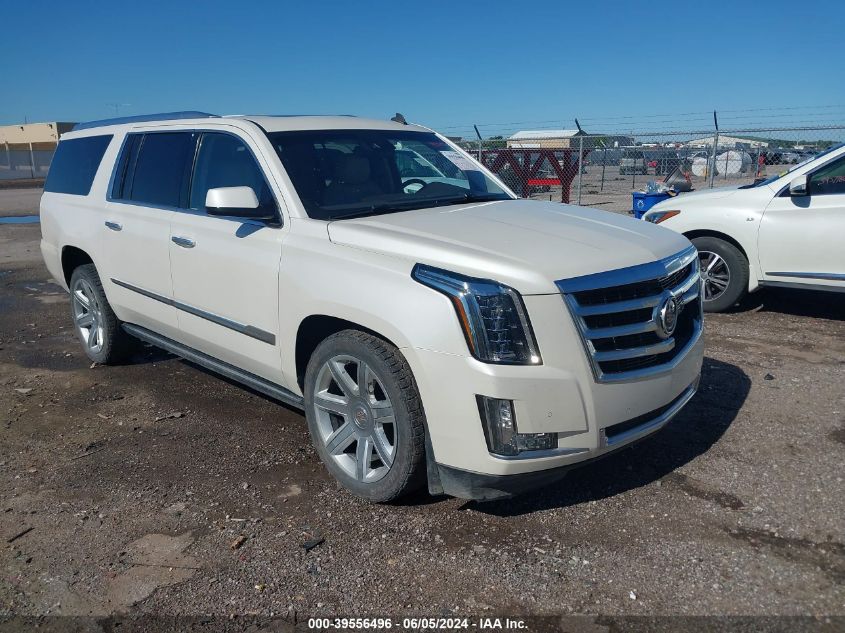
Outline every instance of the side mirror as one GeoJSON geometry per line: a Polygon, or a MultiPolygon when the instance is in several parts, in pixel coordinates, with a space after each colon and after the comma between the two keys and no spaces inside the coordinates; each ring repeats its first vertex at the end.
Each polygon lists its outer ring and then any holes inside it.
{"type": "Polygon", "coordinates": [[[268,220],[274,219],[274,214],[269,214],[264,210],[259,209],[259,202],[253,188],[246,186],[212,188],[207,191],[205,203],[206,210],[209,215],[268,220]]]}
{"type": "Polygon", "coordinates": [[[795,197],[808,195],[807,178],[805,174],[792,180],[789,185],[789,195],[795,197]]]}

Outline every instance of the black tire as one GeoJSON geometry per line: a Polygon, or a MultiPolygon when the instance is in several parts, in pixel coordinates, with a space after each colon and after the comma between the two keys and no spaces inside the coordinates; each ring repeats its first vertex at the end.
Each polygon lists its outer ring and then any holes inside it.
{"type": "Polygon", "coordinates": [[[699,237],[691,240],[699,252],[699,256],[702,263],[702,275],[705,285],[705,294],[703,306],[705,312],[721,312],[729,309],[742,300],[747,293],[749,280],[749,266],[747,258],[736,246],[729,242],[715,237],[699,237]],[[727,287],[717,296],[707,300],[707,294],[713,290],[712,283],[708,288],[708,275],[704,265],[708,258],[708,254],[714,254],[723,260],[728,272],[728,280],[727,287]]]}
{"type": "MultiPolygon", "coordinates": [[[[344,330],[326,338],[314,351],[307,366],[304,384],[306,418],[313,443],[325,466],[341,485],[356,495],[373,502],[388,502],[419,489],[426,482],[425,445],[425,419],[422,404],[412,372],[400,351],[380,338],[357,330],[344,330]],[[339,435],[340,426],[348,426],[365,438],[367,431],[354,421],[356,407],[366,406],[370,396],[366,394],[364,402],[351,394],[338,396],[346,399],[349,416],[344,418],[315,405],[315,394],[326,379],[329,363],[347,357],[364,362],[378,382],[378,391],[392,407],[393,415],[392,431],[393,449],[392,463],[387,466],[376,449],[372,454],[375,462],[388,469],[379,480],[369,482],[352,475],[346,469],[354,457],[356,475],[362,472],[358,465],[359,440],[353,438],[343,454],[336,449],[333,456],[326,447],[333,435],[328,435],[326,426],[329,416],[333,434],[339,435]]],[[[347,387],[362,392],[356,369],[355,378],[347,387]]],[[[332,376],[329,383],[335,391],[340,383],[332,376]]],[[[371,425],[370,434],[375,423],[371,420],[362,423],[371,425]]],[[[376,419],[373,409],[368,412],[376,419]]],[[[368,453],[367,469],[370,464],[368,453]]],[[[349,367],[355,366],[351,360],[349,367]]]]}
{"type": "MultiPolygon", "coordinates": [[[[135,347],[134,339],[123,330],[107,299],[95,266],[91,263],[76,267],[72,273],[69,286],[71,295],[71,316],[75,331],[88,358],[96,363],[105,365],[118,363],[124,360],[131,354],[135,347]],[[83,292],[88,299],[92,312],[96,315],[94,322],[97,332],[95,337],[98,345],[88,344],[91,339],[86,336],[85,331],[80,325],[80,314],[83,310],[84,302],[79,296],[78,292],[83,292]]],[[[88,333],[95,327],[88,327],[88,333]]]]}

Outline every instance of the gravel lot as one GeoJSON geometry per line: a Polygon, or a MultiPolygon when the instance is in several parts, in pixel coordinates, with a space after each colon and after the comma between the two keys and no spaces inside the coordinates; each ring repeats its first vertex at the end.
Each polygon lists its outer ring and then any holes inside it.
{"type": "MultiPolygon", "coordinates": [[[[607,165],[602,179],[602,165],[587,164],[581,179],[581,204],[609,211],[620,212],[630,212],[632,208],[632,191],[644,191],[649,181],[663,182],[665,175],[645,174],[619,174],[619,166],[607,165]]],[[[714,187],[745,185],[753,183],[755,172],[752,168],[746,173],[732,175],[726,178],[720,175],[715,178],[714,187]]],[[[561,201],[561,186],[550,186],[547,191],[536,191],[530,195],[531,199],[561,201]]],[[[691,175],[691,182],[694,190],[703,190],[709,188],[709,179],[691,175]]],[[[768,165],[764,175],[771,176],[788,170],[793,165],[768,165]]],[[[578,179],[576,175],[570,189],[570,203],[578,204],[578,179]]]]}
{"type": "Polygon", "coordinates": [[[91,367],[71,333],[66,295],[50,281],[40,258],[38,225],[0,225],[0,565],[0,615],[214,614],[383,615],[421,614],[788,615],[845,614],[845,501],[842,466],[845,447],[845,296],[804,292],[762,292],[737,313],[707,317],[707,353],[701,391],[679,417],[657,435],[621,453],[573,472],[560,485],[508,502],[481,504],[421,494],[399,505],[375,506],[353,499],[329,479],[310,444],[303,415],[159,351],[148,348],[123,367],[91,367]]]}

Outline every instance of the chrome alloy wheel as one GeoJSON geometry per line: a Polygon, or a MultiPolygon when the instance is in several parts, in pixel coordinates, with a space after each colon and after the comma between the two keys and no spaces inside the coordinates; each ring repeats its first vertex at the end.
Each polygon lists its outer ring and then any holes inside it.
{"type": "Polygon", "coordinates": [[[73,311],[74,323],[81,338],[88,351],[93,354],[99,353],[102,349],[105,337],[103,326],[103,319],[102,310],[92,286],[86,279],[82,278],[76,280],[71,291],[71,298],[73,311]]]}
{"type": "Polygon", "coordinates": [[[726,262],[721,256],[713,252],[707,251],[699,251],[700,269],[701,277],[704,283],[704,301],[712,301],[718,299],[727,289],[730,283],[731,276],[730,271],[726,262]]]}
{"type": "Polygon", "coordinates": [[[338,355],[329,359],[318,371],[313,398],[313,405],[320,437],[329,456],[351,477],[362,483],[373,483],[386,476],[395,459],[397,443],[396,426],[393,407],[380,378],[363,360],[349,355],[338,355]]]}

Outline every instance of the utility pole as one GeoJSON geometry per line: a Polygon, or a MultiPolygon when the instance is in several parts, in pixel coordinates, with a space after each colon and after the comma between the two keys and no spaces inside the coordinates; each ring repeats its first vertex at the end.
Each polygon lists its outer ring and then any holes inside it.
{"type": "Polygon", "coordinates": [[[713,114],[715,130],[714,140],[712,150],[710,164],[710,172],[709,187],[713,188],[716,169],[716,155],[718,147],[719,137],[719,129],[717,115],[716,111],[714,110],[713,114]]]}
{"type": "Polygon", "coordinates": [[[478,153],[477,158],[479,163],[482,163],[482,159],[483,141],[479,131],[476,124],[473,125],[475,131],[478,138],[478,153]]]}

